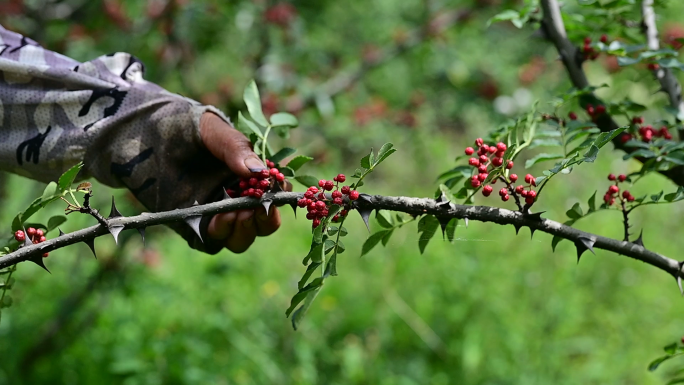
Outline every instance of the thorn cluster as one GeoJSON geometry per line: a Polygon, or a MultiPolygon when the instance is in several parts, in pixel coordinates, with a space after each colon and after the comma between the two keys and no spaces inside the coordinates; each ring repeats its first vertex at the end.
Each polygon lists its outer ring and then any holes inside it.
{"type": "Polygon", "coordinates": [[[627,178],[625,174],[621,174],[616,177],[613,173],[608,175],[608,180],[615,183],[609,186],[608,190],[604,195],[604,202],[609,206],[613,205],[617,196],[621,203],[629,202],[633,202],[635,198],[627,189],[623,190],[621,195],[620,192],[619,183],[625,182],[627,178]]]}
{"type": "MultiPolygon", "coordinates": [[[[14,239],[23,244],[26,240],[27,236],[33,244],[41,243],[46,241],[43,230],[30,227],[24,232],[23,230],[19,230],[14,233],[14,239]]],[[[47,258],[50,253],[44,253],[42,258],[47,258]]]]}
{"type": "Polygon", "coordinates": [[[274,163],[267,159],[267,165],[268,169],[263,170],[255,174],[255,176],[247,178],[241,178],[237,189],[226,189],[226,192],[231,198],[248,196],[260,199],[264,193],[270,190],[275,183],[283,182],[285,180],[285,176],[276,168],[274,163]]]}
{"type": "MultiPolygon", "coordinates": [[[[506,144],[502,142],[490,145],[485,144],[482,138],[477,138],[474,144],[478,147],[477,151],[472,147],[465,148],[465,154],[469,156],[473,155],[477,153],[477,157],[471,157],[469,160],[469,165],[477,168],[477,174],[472,176],[470,183],[473,188],[477,188],[481,186],[489,176],[489,173],[500,167],[504,167],[509,170],[515,165],[512,161],[508,160],[504,166],[504,155],[507,148],[506,144]]],[[[492,193],[491,185],[490,188],[483,188],[483,195],[488,196],[492,193]]],[[[492,179],[491,184],[495,183],[495,179],[492,179]]]]}
{"type": "Polygon", "coordinates": [[[642,126],[644,121],[642,117],[638,116],[632,118],[632,124],[637,130],[636,134],[630,133],[626,133],[621,136],[622,143],[625,143],[630,140],[635,138],[637,134],[641,141],[646,142],[646,143],[650,142],[655,138],[662,138],[667,140],[671,140],[673,138],[667,127],[663,126],[657,130],[651,125],[642,126]]]}
{"type": "Polygon", "coordinates": [[[312,227],[315,228],[321,224],[321,220],[328,216],[330,206],[335,205],[342,206],[342,210],[332,218],[332,222],[336,222],[342,217],[346,216],[351,208],[350,202],[359,199],[359,192],[351,189],[349,185],[341,186],[339,185],[345,182],[346,178],[344,174],[338,174],[332,181],[328,180],[319,180],[318,187],[314,186],[309,187],[305,193],[303,198],[298,200],[297,205],[298,207],[307,209],[306,219],[312,220],[312,227]],[[331,191],[331,198],[329,199],[324,192],[331,191]],[[342,198],[345,196],[349,197],[347,201],[342,198]]]}

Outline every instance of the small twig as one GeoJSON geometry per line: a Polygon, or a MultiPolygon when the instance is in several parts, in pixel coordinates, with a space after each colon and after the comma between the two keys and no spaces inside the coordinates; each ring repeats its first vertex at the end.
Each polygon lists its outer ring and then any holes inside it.
{"type": "Polygon", "coordinates": [[[631,210],[627,210],[626,208],[625,201],[624,199],[620,198],[621,202],[621,206],[623,215],[624,235],[624,241],[629,242],[629,219],[628,217],[631,210]]]}
{"type": "MultiPolygon", "coordinates": [[[[682,99],[682,88],[677,79],[669,68],[658,67],[657,69],[652,70],[653,74],[659,82],[661,87],[661,91],[667,94],[671,105],[678,113],[675,121],[679,122],[679,116],[684,116],[684,102],[682,99]]],[[[660,46],[656,24],[656,15],[653,6],[653,0],[642,0],[642,28],[646,37],[648,49],[654,51],[660,49],[660,46]]],[[[684,138],[684,130],[680,127],[678,131],[680,139],[684,138]]]]}
{"type": "Polygon", "coordinates": [[[502,182],[506,184],[509,191],[510,191],[514,198],[514,200],[520,212],[524,212],[523,207],[516,192],[515,193],[515,189],[503,176],[499,176],[499,178],[502,182]]]}

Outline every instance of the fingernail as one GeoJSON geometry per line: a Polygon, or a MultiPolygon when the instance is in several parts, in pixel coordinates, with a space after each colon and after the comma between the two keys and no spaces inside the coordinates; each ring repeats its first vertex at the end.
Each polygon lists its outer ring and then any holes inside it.
{"type": "Polygon", "coordinates": [[[255,157],[248,157],[244,162],[245,166],[252,172],[259,172],[266,169],[265,165],[263,164],[261,160],[255,157]]]}

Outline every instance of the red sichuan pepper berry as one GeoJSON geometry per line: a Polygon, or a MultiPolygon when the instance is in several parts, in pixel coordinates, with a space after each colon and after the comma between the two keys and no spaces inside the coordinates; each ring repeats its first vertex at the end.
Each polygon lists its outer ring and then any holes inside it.
{"type": "Polygon", "coordinates": [[[489,185],[487,185],[483,187],[482,194],[486,197],[490,196],[493,191],[493,187],[489,185]]]}
{"type": "Polygon", "coordinates": [[[31,238],[35,236],[36,234],[36,229],[32,227],[29,227],[26,231],[26,232],[31,238]]]}
{"type": "Polygon", "coordinates": [[[24,231],[20,230],[19,230],[14,233],[15,240],[17,240],[19,242],[24,242],[26,238],[24,231]]]}
{"type": "Polygon", "coordinates": [[[577,120],[577,118],[578,118],[576,113],[571,111],[568,115],[569,119],[572,120],[577,120]]]}
{"type": "Polygon", "coordinates": [[[616,180],[616,176],[615,175],[611,173],[611,174],[608,175],[608,180],[610,181],[614,181],[616,180]]]}
{"type": "Polygon", "coordinates": [[[618,177],[619,182],[624,182],[627,178],[625,174],[620,174],[618,177]]]}
{"type": "Polygon", "coordinates": [[[514,162],[510,160],[507,162],[506,169],[510,169],[509,170],[513,168],[514,166],[514,162]]]}
{"type": "Polygon", "coordinates": [[[357,200],[359,197],[359,192],[355,190],[351,190],[349,194],[349,198],[352,200],[357,200]]]}
{"type": "Polygon", "coordinates": [[[606,34],[602,34],[600,38],[600,42],[606,44],[608,42],[608,38],[606,34]]]}
{"type": "Polygon", "coordinates": [[[517,174],[510,174],[509,178],[511,182],[515,183],[516,182],[518,178],[517,174]]]}
{"type": "Polygon", "coordinates": [[[465,154],[469,156],[473,154],[474,154],[475,150],[471,147],[467,147],[465,150],[465,154]]]}

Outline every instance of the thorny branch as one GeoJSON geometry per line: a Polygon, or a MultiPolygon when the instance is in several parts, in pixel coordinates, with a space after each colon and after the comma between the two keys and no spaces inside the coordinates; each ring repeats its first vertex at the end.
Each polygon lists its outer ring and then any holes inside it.
{"type": "MultiPolygon", "coordinates": [[[[544,34],[555,46],[566,69],[574,87],[578,89],[584,89],[590,85],[581,66],[583,59],[578,47],[577,47],[568,39],[562,18],[559,3],[555,0],[541,0],[541,5],[543,12],[543,17],[541,23],[542,30],[544,34]]],[[[684,166],[678,166],[666,171],[660,171],[660,173],[672,180],[677,185],[684,186],[684,166]]],[[[604,132],[611,131],[619,127],[609,114],[606,113],[599,117],[596,122],[598,127],[604,132]]],[[[636,150],[634,149],[626,148],[618,136],[612,141],[616,148],[628,153],[636,150]]],[[[587,100],[592,100],[599,104],[604,104],[592,93],[588,93],[587,100]]]]}
{"type": "MultiPolygon", "coordinates": [[[[681,283],[682,271],[682,264],[676,260],[661,255],[634,243],[609,238],[579,230],[548,219],[541,218],[539,214],[527,214],[494,207],[461,205],[427,198],[397,197],[363,195],[354,203],[359,210],[387,210],[406,213],[416,216],[425,214],[434,215],[439,218],[454,218],[496,223],[502,225],[512,225],[517,228],[528,227],[533,231],[540,231],[569,240],[575,244],[578,250],[578,259],[582,252],[596,248],[607,250],[638,260],[659,268],[672,275],[681,283]]],[[[16,251],[0,257],[0,268],[4,268],[26,260],[36,261],[35,257],[47,252],[80,242],[91,241],[95,238],[107,234],[111,228],[130,229],[141,229],[149,226],[189,220],[198,216],[258,207],[264,204],[280,206],[285,204],[296,205],[297,200],[303,197],[303,193],[279,192],[267,195],[262,199],[246,198],[227,199],[209,204],[193,206],[188,208],[156,213],[145,213],[130,217],[119,216],[106,219],[108,226],[100,224],[59,236],[41,243],[23,247],[16,251]]]]}
{"type": "MultiPolygon", "coordinates": [[[[659,82],[661,87],[661,91],[667,94],[671,105],[677,112],[677,120],[679,123],[679,116],[684,116],[684,102],[682,99],[682,89],[680,84],[674,75],[671,69],[660,67],[651,71],[659,82]]],[[[646,36],[648,49],[655,51],[660,49],[657,27],[656,26],[656,16],[653,7],[653,0],[642,0],[642,28],[646,36]]],[[[680,139],[684,137],[684,130],[680,127],[678,130],[680,139]]]]}

